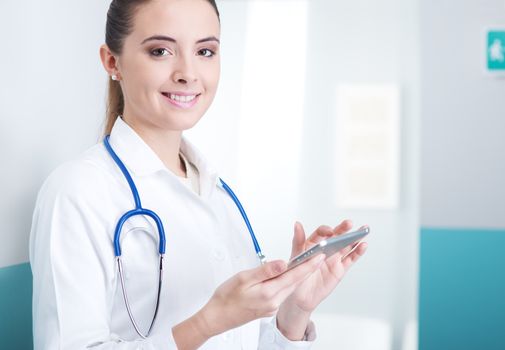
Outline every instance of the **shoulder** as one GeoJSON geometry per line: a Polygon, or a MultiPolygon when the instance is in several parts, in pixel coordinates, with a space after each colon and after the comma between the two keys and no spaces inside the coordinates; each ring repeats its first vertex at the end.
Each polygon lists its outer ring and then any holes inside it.
{"type": "Polygon", "coordinates": [[[59,197],[73,198],[81,200],[90,199],[102,193],[109,187],[113,178],[113,169],[107,156],[106,151],[101,143],[97,143],[74,159],[65,162],[57,167],[48,175],[40,189],[38,197],[40,201],[41,199],[53,200],[59,197]]]}
{"type": "Polygon", "coordinates": [[[76,249],[82,250],[89,253],[90,243],[99,242],[104,248],[100,252],[103,256],[110,257],[111,251],[109,245],[101,243],[110,242],[111,211],[116,207],[112,203],[118,187],[113,182],[118,182],[109,167],[106,156],[106,151],[101,144],[96,144],[72,160],[64,162],[51,171],[43,183],[38,193],[32,217],[32,225],[30,235],[30,260],[41,266],[49,254],[59,260],[65,253],[80,254],[76,249]]]}

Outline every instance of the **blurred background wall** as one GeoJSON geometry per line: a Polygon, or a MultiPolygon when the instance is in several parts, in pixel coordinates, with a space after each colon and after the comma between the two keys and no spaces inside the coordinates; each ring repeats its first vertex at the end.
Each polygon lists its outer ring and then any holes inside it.
{"type": "MultiPolygon", "coordinates": [[[[489,308],[478,314],[468,313],[462,289],[481,294],[497,307],[488,325],[502,325],[505,308],[496,296],[505,292],[499,273],[505,265],[498,252],[504,236],[504,162],[503,145],[505,81],[486,74],[482,60],[484,31],[487,26],[505,25],[505,4],[501,0],[471,1],[367,0],[345,1],[315,0],[220,0],[222,28],[222,76],[216,100],[202,121],[186,134],[221,171],[243,201],[268,258],[288,258],[295,219],[301,221],[309,234],[320,224],[335,225],[349,217],[356,225],[369,224],[372,229],[367,253],[319,309],[315,318],[320,328],[318,349],[417,349],[418,313],[421,323],[419,336],[422,349],[476,349],[462,345],[458,319],[484,317],[489,308]],[[340,130],[337,96],[340,86],[393,86],[399,91],[396,153],[395,204],[347,207],[341,204],[336,179],[347,170],[339,160],[340,130]],[[461,257],[480,255],[482,250],[492,252],[482,266],[459,264],[461,257]],[[460,284],[469,278],[463,266],[471,267],[473,277],[487,271],[476,290],[467,289],[475,283],[460,284]],[[455,273],[462,278],[445,285],[455,273]],[[477,250],[470,244],[476,236],[479,240],[477,250]],[[478,229],[468,235],[464,228],[478,229]],[[453,305],[444,311],[439,305],[453,305]],[[457,246],[454,255],[446,254],[457,246]]],[[[109,1],[5,1],[0,2],[1,75],[0,94],[0,140],[1,188],[0,215],[3,225],[0,231],[0,309],[1,337],[15,339],[17,348],[29,348],[30,296],[28,241],[32,212],[38,188],[52,169],[99,141],[103,124],[106,76],[97,52],[104,39],[104,24],[109,1]]],[[[493,327],[487,349],[501,349],[493,327]]],[[[480,329],[465,334],[482,334],[480,329]]]]}
{"type": "Polygon", "coordinates": [[[505,80],[503,75],[497,76],[486,72],[486,30],[505,28],[505,2],[498,0],[476,1],[420,1],[421,42],[422,152],[420,172],[421,176],[421,262],[419,320],[420,324],[419,343],[421,349],[505,349],[503,334],[505,323],[505,256],[502,249],[505,244],[505,139],[502,134],[505,129],[505,80]]]}

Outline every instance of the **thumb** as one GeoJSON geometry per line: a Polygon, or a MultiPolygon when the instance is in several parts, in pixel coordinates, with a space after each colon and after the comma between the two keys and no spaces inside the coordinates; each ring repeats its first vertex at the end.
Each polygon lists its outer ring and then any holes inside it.
{"type": "Polygon", "coordinates": [[[294,229],[294,233],[292,243],[291,259],[303,252],[306,238],[305,234],[304,229],[301,223],[297,221],[295,224],[294,229]]]}
{"type": "Polygon", "coordinates": [[[258,267],[253,269],[246,272],[247,276],[246,277],[251,284],[255,284],[263,282],[263,281],[271,279],[281,274],[287,270],[287,264],[282,260],[275,260],[265,263],[258,267]]]}

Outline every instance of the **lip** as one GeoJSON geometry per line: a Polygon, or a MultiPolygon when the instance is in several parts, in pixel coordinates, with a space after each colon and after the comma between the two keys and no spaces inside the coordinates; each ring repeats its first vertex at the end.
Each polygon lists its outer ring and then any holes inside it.
{"type": "Polygon", "coordinates": [[[189,96],[194,95],[198,95],[201,93],[192,92],[174,91],[164,91],[166,92],[162,92],[162,94],[173,94],[181,96],[189,96]]]}
{"type": "Polygon", "coordinates": [[[175,106],[183,109],[187,109],[193,107],[198,101],[201,94],[201,93],[176,92],[175,92],[163,92],[161,93],[163,97],[163,98],[171,104],[175,106]],[[196,96],[192,101],[186,102],[176,101],[169,98],[169,94],[173,94],[181,96],[189,96],[196,95],[196,96]]]}

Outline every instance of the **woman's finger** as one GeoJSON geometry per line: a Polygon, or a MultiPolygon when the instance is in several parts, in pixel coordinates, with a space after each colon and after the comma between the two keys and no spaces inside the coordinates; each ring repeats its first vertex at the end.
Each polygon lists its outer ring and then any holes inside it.
{"type": "MultiPolygon", "coordinates": [[[[355,249],[355,248],[361,241],[362,240],[355,242],[351,244],[350,244],[339,251],[339,252],[341,255],[342,256],[346,256],[350,252],[355,249]]],[[[362,226],[357,230],[360,230],[368,226],[365,225],[363,226],[362,226]]]]}
{"type": "Polygon", "coordinates": [[[353,224],[351,220],[347,219],[345,220],[344,220],[338,225],[333,229],[333,231],[335,235],[339,235],[348,232],[353,226],[353,224]]]}
{"type": "Polygon", "coordinates": [[[323,240],[331,237],[335,234],[334,233],[331,227],[324,225],[322,225],[317,228],[310,236],[307,240],[306,242],[305,249],[308,249],[317,244],[323,240]]]}
{"type": "Polygon", "coordinates": [[[318,254],[307,261],[291,269],[276,277],[264,282],[264,285],[269,288],[271,288],[277,292],[281,290],[289,287],[299,282],[304,280],[311,274],[319,267],[326,257],[324,254],[318,254]]]}
{"type": "Polygon", "coordinates": [[[298,222],[296,222],[294,228],[294,233],[292,243],[291,259],[293,258],[304,251],[305,247],[305,234],[304,229],[302,224],[298,222]]]}
{"type": "Polygon", "coordinates": [[[345,270],[347,271],[351,265],[357,261],[365,252],[367,248],[367,242],[360,242],[353,250],[346,255],[341,258],[342,264],[345,270]]]}
{"type": "Polygon", "coordinates": [[[307,241],[308,245],[307,244],[306,249],[307,249],[325,239],[342,234],[350,230],[353,224],[352,221],[347,219],[343,221],[333,229],[330,227],[325,225],[321,226],[313,232],[307,241]]]}
{"type": "Polygon", "coordinates": [[[252,285],[256,284],[261,283],[266,280],[272,279],[281,274],[287,269],[287,264],[282,260],[276,260],[268,262],[253,269],[243,271],[238,274],[238,282],[247,285],[252,285]]]}

